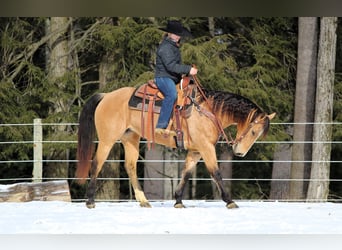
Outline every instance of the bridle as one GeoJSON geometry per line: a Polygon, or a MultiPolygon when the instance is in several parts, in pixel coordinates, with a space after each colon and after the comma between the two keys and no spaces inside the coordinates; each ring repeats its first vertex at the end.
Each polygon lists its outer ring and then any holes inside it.
{"type": "MultiPolygon", "coordinates": [[[[188,96],[188,97],[194,105],[197,111],[203,114],[209,118],[214,124],[219,132],[219,136],[217,142],[221,136],[223,137],[226,142],[228,146],[233,146],[239,143],[247,134],[251,128],[265,120],[266,116],[261,118],[260,120],[256,119],[248,125],[238,138],[233,139],[229,131],[228,134],[228,138],[225,133],[221,123],[217,118],[212,111],[209,111],[199,105],[193,97],[188,96]]],[[[202,87],[198,79],[197,79],[196,75],[192,75],[193,80],[201,94],[206,103],[207,103],[208,107],[210,107],[208,100],[202,89],[202,87]]],[[[255,112],[255,110],[252,114],[252,116],[255,112]]]]}
{"type": "MultiPolygon", "coordinates": [[[[213,113],[212,111],[209,111],[201,107],[194,99],[195,98],[191,98],[191,100],[194,104],[198,112],[200,112],[207,116],[214,124],[219,132],[219,135],[217,141],[218,141],[221,136],[224,138],[228,146],[233,146],[233,141],[229,133],[229,135],[231,140],[229,140],[224,132],[224,130],[221,123],[213,113]]],[[[208,106],[209,108],[210,106],[208,100],[206,96],[203,91],[202,86],[197,78],[197,76],[196,75],[192,75],[194,81],[197,87],[197,88],[204,99],[208,106]]]]}
{"type": "MultiPolygon", "coordinates": [[[[230,145],[232,146],[240,142],[255,125],[260,124],[265,124],[266,115],[264,118],[263,116],[260,120],[256,119],[248,125],[240,136],[234,140],[232,140],[230,145]]],[[[231,139],[231,136],[229,133],[230,137],[231,139]]]]}

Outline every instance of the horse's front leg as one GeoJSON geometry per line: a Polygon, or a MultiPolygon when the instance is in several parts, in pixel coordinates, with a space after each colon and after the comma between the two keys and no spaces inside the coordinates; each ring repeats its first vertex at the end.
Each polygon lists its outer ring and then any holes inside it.
{"type": "Polygon", "coordinates": [[[222,200],[226,202],[226,207],[230,209],[233,208],[238,208],[238,207],[234,201],[232,201],[229,195],[225,190],[224,188],[223,181],[221,173],[219,169],[218,169],[211,173],[211,176],[215,182],[218,188],[222,198],[222,200]]]}
{"type": "Polygon", "coordinates": [[[185,165],[182,171],[181,180],[177,187],[175,192],[175,196],[176,202],[174,206],[176,208],[183,208],[185,207],[182,202],[183,195],[185,188],[187,182],[192,175],[193,170],[197,163],[201,158],[201,155],[197,152],[189,151],[186,158],[185,165]]]}
{"type": "Polygon", "coordinates": [[[208,170],[212,178],[216,184],[221,195],[223,201],[226,202],[226,207],[230,209],[233,208],[238,208],[238,207],[235,202],[231,199],[229,194],[225,191],[221,173],[218,167],[215,147],[216,146],[212,145],[207,148],[201,152],[202,157],[205,162],[206,167],[208,170]]]}

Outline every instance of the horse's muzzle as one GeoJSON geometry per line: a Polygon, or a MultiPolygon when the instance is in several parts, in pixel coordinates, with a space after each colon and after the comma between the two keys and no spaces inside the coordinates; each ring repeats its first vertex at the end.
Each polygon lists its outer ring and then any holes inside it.
{"type": "Polygon", "coordinates": [[[235,156],[239,157],[243,157],[247,154],[248,150],[246,151],[242,150],[240,146],[238,145],[240,144],[236,144],[232,146],[232,150],[235,156]]]}

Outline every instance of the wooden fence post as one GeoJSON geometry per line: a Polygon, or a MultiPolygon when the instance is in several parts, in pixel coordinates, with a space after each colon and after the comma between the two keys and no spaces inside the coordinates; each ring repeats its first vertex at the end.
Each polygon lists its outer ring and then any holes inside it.
{"type": "Polygon", "coordinates": [[[41,118],[36,118],[38,119],[34,119],[33,134],[33,162],[34,162],[32,175],[33,175],[32,181],[35,182],[42,182],[42,136],[42,127],[41,118]]]}

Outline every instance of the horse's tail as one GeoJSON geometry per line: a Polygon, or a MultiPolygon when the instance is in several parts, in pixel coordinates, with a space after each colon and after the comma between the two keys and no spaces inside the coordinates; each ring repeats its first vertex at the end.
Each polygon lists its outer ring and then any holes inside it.
{"type": "Polygon", "coordinates": [[[95,123],[94,118],[95,111],[98,105],[103,98],[105,94],[95,94],[86,102],[81,112],[79,119],[78,137],[77,154],[77,160],[78,160],[76,172],[76,178],[78,178],[77,182],[80,184],[84,184],[89,174],[90,169],[91,165],[91,160],[94,148],[94,141],[96,133],[95,123]]]}

